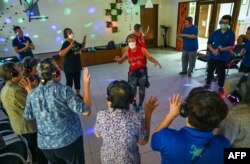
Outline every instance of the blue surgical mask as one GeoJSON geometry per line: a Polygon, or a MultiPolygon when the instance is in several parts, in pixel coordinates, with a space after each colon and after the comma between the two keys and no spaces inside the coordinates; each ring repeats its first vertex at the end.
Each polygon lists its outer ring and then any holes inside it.
{"type": "Polygon", "coordinates": [[[226,30],[228,28],[228,24],[221,23],[220,25],[220,29],[226,30]]]}

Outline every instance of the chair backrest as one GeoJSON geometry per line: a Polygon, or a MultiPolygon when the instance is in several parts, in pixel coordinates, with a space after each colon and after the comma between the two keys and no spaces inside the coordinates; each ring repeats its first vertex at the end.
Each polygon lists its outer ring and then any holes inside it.
{"type": "Polygon", "coordinates": [[[197,59],[201,61],[206,62],[208,61],[208,50],[206,49],[202,49],[204,50],[199,50],[197,53],[197,59]]]}

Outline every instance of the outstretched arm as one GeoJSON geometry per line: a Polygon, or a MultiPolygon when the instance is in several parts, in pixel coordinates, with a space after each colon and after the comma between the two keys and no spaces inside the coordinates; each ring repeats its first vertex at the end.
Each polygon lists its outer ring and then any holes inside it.
{"type": "Polygon", "coordinates": [[[160,69],[162,67],[158,61],[144,48],[142,48],[142,50],[144,54],[148,60],[155,64],[155,66],[159,66],[160,69]]]}
{"type": "Polygon", "coordinates": [[[126,53],[125,53],[121,56],[123,57],[117,56],[113,59],[120,64],[124,62],[126,59],[127,61],[128,55],[127,51],[126,53]]]}
{"type": "MultiPolygon", "coordinates": [[[[151,96],[149,100],[147,102],[146,101],[144,105],[145,111],[145,120],[144,125],[145,123],[145,129],[147,130],[148,134],[150,134],[150,128],[151,118],[152,114],[156,107],[158,107],[158,105],[159,105],[157,101],[158,101],[156,97],[155,96],[151,96]]],[[[144,145],[148,142],[149,138],[149,135],[147,135],[148,136],[144,138],[144,140],[139,141],[138,144],[143,145],[144,145]]]]}
{"type": "Polygon", "coordinates": [[[162,129],[169,127],[173,120],[178,116],[180,112],[180,108],[183,101],[182,97],[178,94],[176,95],[174,94],[171,100],[169,97],[170,108],[169,112],[166,116],[164,120],[156,127],[155,132],[157,132],[161,130],[162,129]]]}

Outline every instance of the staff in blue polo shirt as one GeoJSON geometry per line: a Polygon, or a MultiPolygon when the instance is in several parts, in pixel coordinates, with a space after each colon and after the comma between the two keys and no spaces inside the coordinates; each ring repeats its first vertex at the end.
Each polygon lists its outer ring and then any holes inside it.
{"type": "Polygon", "coordinates": [[[192,24],[193,20],[193,18],[191,17],[187,17],[186,19],[185,17],[184,27],[181,34],[178,35],[179,38],[180,36],[183,40],[183,44],[182,63],[182,71],[178,74],[180,75],[184,75],[188,74],[188,78],[192,76],[191,72],[192,73],[195,66],[196,59],[196,55],[198,48],[198,38],[197,40],[198,32],[198,27],[192,24]],[[189,64],[189,69],[188,67],[189,64]]]}
{"type": "Polygon", "coordinates": [[[212,80],[215,69],[217,70],[218,75],[218,79],[219,91],[220,93],[224,92],[223,85],[224,87],[225,75],[225,70],[227,61],[230,59],[230,50],[233,48],[235,40],[235,35],[233,31],[227,27],[230,25],[231,21],[231,16],[229,15],[225,15],[221,18],[220,23],[220,29],[217,30],[212,33],[208,40],[207,45],[209,57],[208,64],[207,75],[207,79],[205,87],[209,89],[212,80]]]}
{"type": "Polygon", "coordinates": [[[246,34],[246,39],[244,39],[244,43],[245,43],[242,50],[241,49],[241,54],[244,56],[240,67],[239,72],[249,73],[250,71],[250,25],[247,29],[246,34]]]}

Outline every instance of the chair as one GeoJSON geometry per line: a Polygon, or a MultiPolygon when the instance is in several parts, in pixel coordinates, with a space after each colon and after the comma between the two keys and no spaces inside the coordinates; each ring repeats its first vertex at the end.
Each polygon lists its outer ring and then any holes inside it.
{"type": "MultiPolygon", "coordinates": [[[[207,49],[204,49],[197,51],[196,56],[197,56],[197,60],[199,60],[203,62],[207,62],[205,63],[209,62],[208,61],[207,49]]],[[[206,65],[206,67],[204,68],[194,69],[196,70],[205,69],[205,72],[207,70],[207,63],[206,65]]]]}
{"type": "Polygon", "coordinates": [[[229,70],[232,69],[237,69],[238,71],[238,65],[237,65],[241,60],[241,58],[236,58],[234,59],[233,59],[226,64],[226,76],[228,76],[229,70]]]}

